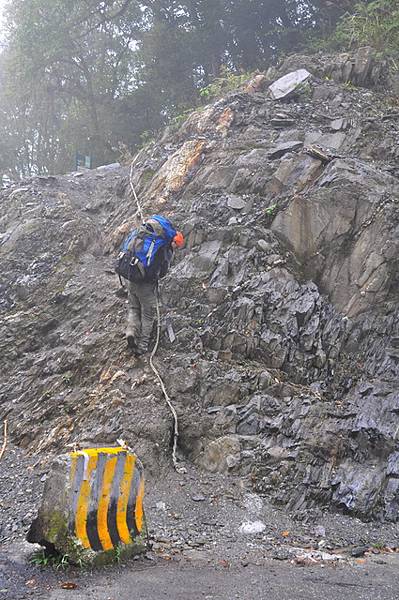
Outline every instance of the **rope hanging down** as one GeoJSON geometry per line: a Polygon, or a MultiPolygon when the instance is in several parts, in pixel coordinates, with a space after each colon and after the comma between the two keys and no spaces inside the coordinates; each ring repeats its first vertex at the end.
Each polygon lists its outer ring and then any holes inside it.
{"type": "Polygon", "coordinates": [[[159,302],[158,285],[156,290],[157,300],[157,333],[156,342],[150,356],[149,363],[160,384],[163,394],[174,419],[173,445],[172,450],[172,459],[175,470],[179,473],[185,473],[186,471],[184,467],[180,467],[178,464],[176,452],[177,452],[177,444],[179,435],[178,424],[178,417],[175,409],[171,401],[161,376],[153,363],[153,359],[158,349],[160,338],[161,326],[161,322],[159,302]]]}
{"type": "Polygon", "coordinates": [[[129,180],[131,189],[136,202],[137,208],[137,210],[135,214],[134,213],[134,218],[139,217],[141,222],[143,222],[144,218],[140,203],[133,184],[133,169],[138,156],[138,153],[131,164],[129,176],[129,180]]]}
{"type": "MultiPolygon", "coordinates": [[[[173,417],[174,425],[172,456],[173,463],[175,470],[179,473],[184,473],[186,472],[185,468],[178,465],[177,454],[177,444],[179,435],[178,422],[178,416],[169,396],[162,378],[159,372],[155,366],[153,360],[157,352],[159,346],[161,329],[161,319],[159,301],[159,294],[158,285],[157,283],[156,294],[157,322],[157,334],[155,344],[150,356],[149,361],[150,366],[153,372],[160,384],[164,397],[173,417]]],[[[133,182],[133,169],[137,156],[135,158],[132,162],[130,169],[130,184],[137,206],[137,210],[134,216],[139,216],[142,222],[144,218],[142,210],[133,182]]]]}
{"type": "Polygon", "coordinates": [[[3,436],[3,442],[0,453],[0,460],[1,460],[5,452],[7,444],[7,434],[8,424],[7,420],[5,420],[3,426],[4,435],[3,436]]]}

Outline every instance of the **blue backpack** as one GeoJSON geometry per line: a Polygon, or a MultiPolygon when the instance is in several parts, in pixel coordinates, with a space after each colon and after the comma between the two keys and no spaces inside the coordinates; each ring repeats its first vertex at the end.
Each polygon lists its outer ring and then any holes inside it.
{"type": "Polygon", "coordinates": [[[131,231],[125,239],[122,245],[116,262],[115,269],[116,273],[121,277],[133,282],[141,282],[154,280],[157,277],[153,267],[155,258],[159,250],[163,247],[170,246],[177,232],[176,231],[169,220],[164,217],[155,214],[138,228],[131,231]]]}

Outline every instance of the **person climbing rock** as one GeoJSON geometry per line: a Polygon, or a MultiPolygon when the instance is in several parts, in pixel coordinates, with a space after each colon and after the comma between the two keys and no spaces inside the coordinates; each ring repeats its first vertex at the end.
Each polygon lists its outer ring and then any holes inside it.
{"type": "Polygon", "coordinates": [[[182,248],[184,244],[184,237],[182,233],[176,230],[168,219],[159,215],[154,215],[148,219],[138,228],[133,230],[127,237],[122,245],[115,269],[119,276],[127,279],[128,304],[126,338],[129,347],[137,357],[148,352],[149,342],[156,313],[158,281],[165,276],[170,266],[175,248],[182,248]]]}

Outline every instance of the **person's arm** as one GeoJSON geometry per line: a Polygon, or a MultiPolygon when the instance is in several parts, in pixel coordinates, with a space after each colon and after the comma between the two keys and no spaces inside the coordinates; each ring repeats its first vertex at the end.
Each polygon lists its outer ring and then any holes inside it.
{"type": "Polygon", "coordinates": [[[167,273],[169,269],[173,255],[173,251],[171,247],[172,246],[165,246],[161,249],[163,250],[160,265],[159,277],[160,279],[164,277],[167,273]]]}

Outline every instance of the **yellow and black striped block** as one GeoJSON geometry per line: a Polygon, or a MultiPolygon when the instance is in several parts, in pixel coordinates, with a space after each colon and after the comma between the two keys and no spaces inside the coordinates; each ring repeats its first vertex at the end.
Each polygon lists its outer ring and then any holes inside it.
{"type": "Polygon", "coordinates": [[[100,551],[111,550],[120,543],[129,544],[141,533],[143,525],[144,474],[142,465],[135,455],[124,447],[88,449],[70,453],[70,486],[71,494],[69,526],[70,533],[80,540],[84,548],[100,551]]]}

